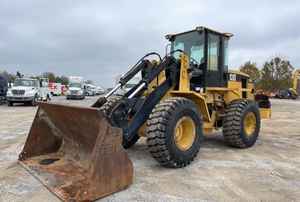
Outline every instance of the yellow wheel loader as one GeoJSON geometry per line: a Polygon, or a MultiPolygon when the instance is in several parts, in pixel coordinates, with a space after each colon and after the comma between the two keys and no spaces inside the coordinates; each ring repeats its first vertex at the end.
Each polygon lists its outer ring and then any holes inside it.
{"type": "Polygon", "coordinates": [[[51,191],[64,201],[92,201],[123,189],[130,185],[133,179],[133,166],[124,149],[130,147],[136,143],[141,136],[147,138],[147,145],[152,156],[160,165],[171,168],[178,168],[185,167],[193,161],[199,151],[203,137],[212,133],[218,129],[222,129],[225,141],[228,145],[239,148],[247,148],[254,145],[259,135],[261,118],[269,118],[271,113],[270,104],[267,97],[255,97],[253,84],[250,80],[248,75],[235,71],[228,70],[228,42],[232,34],[218,32],[204,27],[197,27],[196,29],[182,33],[166,35],[171,44],[171,50],[162,58],[158,53],[150,53],[142,58],[125,74],[121,77],[117,86],[90,107],[85,108],[43,103],[39,104],[38,110],[23,150],[19,157],[20,163],[35,176],[51,191]],[[138,74],[142,75],[141,80],[122,96],[117,96],[116,92],[138,74]],[[153,57],[158,57],[154,62],[153,57]]]}
{"type": "Polygon", "coordinates": [[[292,88],[289,89],[292,95],[293,100],[294,99],[297,99],[299,97],[300,93],[300,69],[299,69],[295,70],[295,71],[292,76],[292,88]]]}

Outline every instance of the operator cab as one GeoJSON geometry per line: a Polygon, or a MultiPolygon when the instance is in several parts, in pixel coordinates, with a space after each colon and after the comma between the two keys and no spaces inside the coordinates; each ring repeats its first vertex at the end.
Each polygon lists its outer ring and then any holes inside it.
{"type": "Polygon", "coordinates": [[[177,50],[183,51],[189,56],[190,60],[190,64],[191,88],[193,89],[209,87],[225,87],[227,84],[228,60],[228,41],[233,35],[229,33],[222,33],[203,27],[198,27],[195,29],[190,31],[177,34],[172,34],[165,36],[171,43],[171,52],[173,56],[177,59],[179,59],[181,52],[177,50]]]}

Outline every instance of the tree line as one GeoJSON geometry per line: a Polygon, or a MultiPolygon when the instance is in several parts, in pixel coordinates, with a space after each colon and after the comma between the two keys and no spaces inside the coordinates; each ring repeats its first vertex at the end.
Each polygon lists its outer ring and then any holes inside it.
{"type": "MultiPolygon", "coordinates": [[[[30,78],[38,79],[43,78],[48,78],[50,83],[51,82],[60,83],[64,85],[68,85],[69,84],[69,80],[67,76],[62,75],[62,76],[55,75],[54,73],[50,72],[45,72],[40,75],[36,76],[31,76],[30,78]]],[[[8,80],[8,82],[12,83],[14,82],[16,78],[21,78],[25,76],[21,73],[17,71],[16,74],[9,73],[6,71],[2,71],[1,73],[0,71],[0,75],[4,77],[8,80]]]]}
{"type": "Polygon", "coordinates": [[[245,73],[249,75],[252,81],[254,82],[256,89],[260,89],[266,92],[275,92],[279,90],[286,89],[292,87],[292,75],[295,68],[294,68],[288,60],[278,57],[274,57],[269,61],[265,62],[262,67],[263,68],[258,68],[256,63],[249,61],[245,63],[240,67],[240,71],[245,73]]]}
{"type": "MultiPolygon", "coordinates": [[[[282,89],[289,89],[292,85],[292,76],[294,68],[288,60],[278,57],[273,57],[270,61],[266,61],[260,69],[255,62],[248,61],[239,67],[240,71],[245,73],[249,75],[252,81],[254,82],[256,89],[260,89],[267,92],[275,92],[282,89]]],[[[59,77],[52,72],[44,72],[39,76],[35,76],[30,78],[48,78],[50,82],[63,83],[61,84],[68,85],[69,83],[69,78],[63,75],[59,77]]],[[[1,74],[7,78],[9,82],[13,82],[18,77],[24,76],[19,72],[15,74],[11,74],[5,71],[4,70],[1,74]]],[[[93,82],[88,79],[87,83],[93,84],[93,82]]]]}

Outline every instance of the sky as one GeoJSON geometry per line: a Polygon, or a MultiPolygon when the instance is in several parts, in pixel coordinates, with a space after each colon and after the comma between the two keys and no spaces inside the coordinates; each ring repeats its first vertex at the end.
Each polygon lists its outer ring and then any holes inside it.
{"type": "Polygon", "coordinates": [[[275,56],[280,56],[289,60],[294,67],[300,67],[300,28],[299,23],[300,1],[292,0],[283,1],[275,0],[246,1],[188,0],[166,0],[162,1],[124,0],[105,1],[93,0],[28,0],[24,1],[8,0],[0,0],[0,70],[6,70],[12,73],[19,71],[27,75],[35,75],[44,72],[53,72],[59,75],[74,76],[82,76],[86,79],[94,80],[96,84],[106,87],[112,86],[115,81],[116,76],[127,71],[136,61],[148,52],[155,51],[164,54],[167,43],[164,36],[169,33],[177,33],[193,29],[197,26],[206,26],[222,32],[229,32],[235,34],[230,43],[229,61],[231,69],[236,69],[242,64],[250,60],[261,66],[266,61],[275,56]]]}

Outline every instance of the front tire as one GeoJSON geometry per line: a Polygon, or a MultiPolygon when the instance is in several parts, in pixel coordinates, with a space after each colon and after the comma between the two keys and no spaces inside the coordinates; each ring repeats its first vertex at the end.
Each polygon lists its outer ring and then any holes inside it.
{"type": "Polygon", "coordinates": [[[30,104],[32,105],[30,106],[36,106],[37,104],[38,98],[36,94],[33,99],[30,104]]]}
{"type": "MultiPolygon", "coordinates": [[[[114,108],[119,102],[121,98],[120,96],[112,96],[114,97],[110,97],[104,105],[100,107],[100,110],[107,116],[109,116],[114,108]]],[[[123,137],[122,145],[124,149],[128,149],[134,145],[139,139],[140,138],[138,134],[135,134],[133,138],[130,141],[124,138],[123,137]]]]}
{"type": "Polygon", "coordinates": [[[9,101],[7,102],[8,106],[13,106],[15,104],[11,101],[9,101]]]}
{"type": "Polygon", "coordinates": [[[227,106],[227,108],[225,112],[225,116],[223,122],[223,135],[226,142],[231,146],[239,148],[246,148],[250,147],[254,145],[259,135],[260,127],[260,114],[259,109],[256,103],[251,101],[245,100],[235,100],[227,106]]]}
{"type": "Polygon", "coordinates": [[[203,135],[202,128],[202,119],[195,104],[190,100],[185,98],[175,97],[161,102],[154,108],[147,122],[147,127],[146,131],[147,137],[147,145],[152,156],[164,167],[178,168],[184,167],[191,163],[199,152],[201,141],[203,135]]]}

